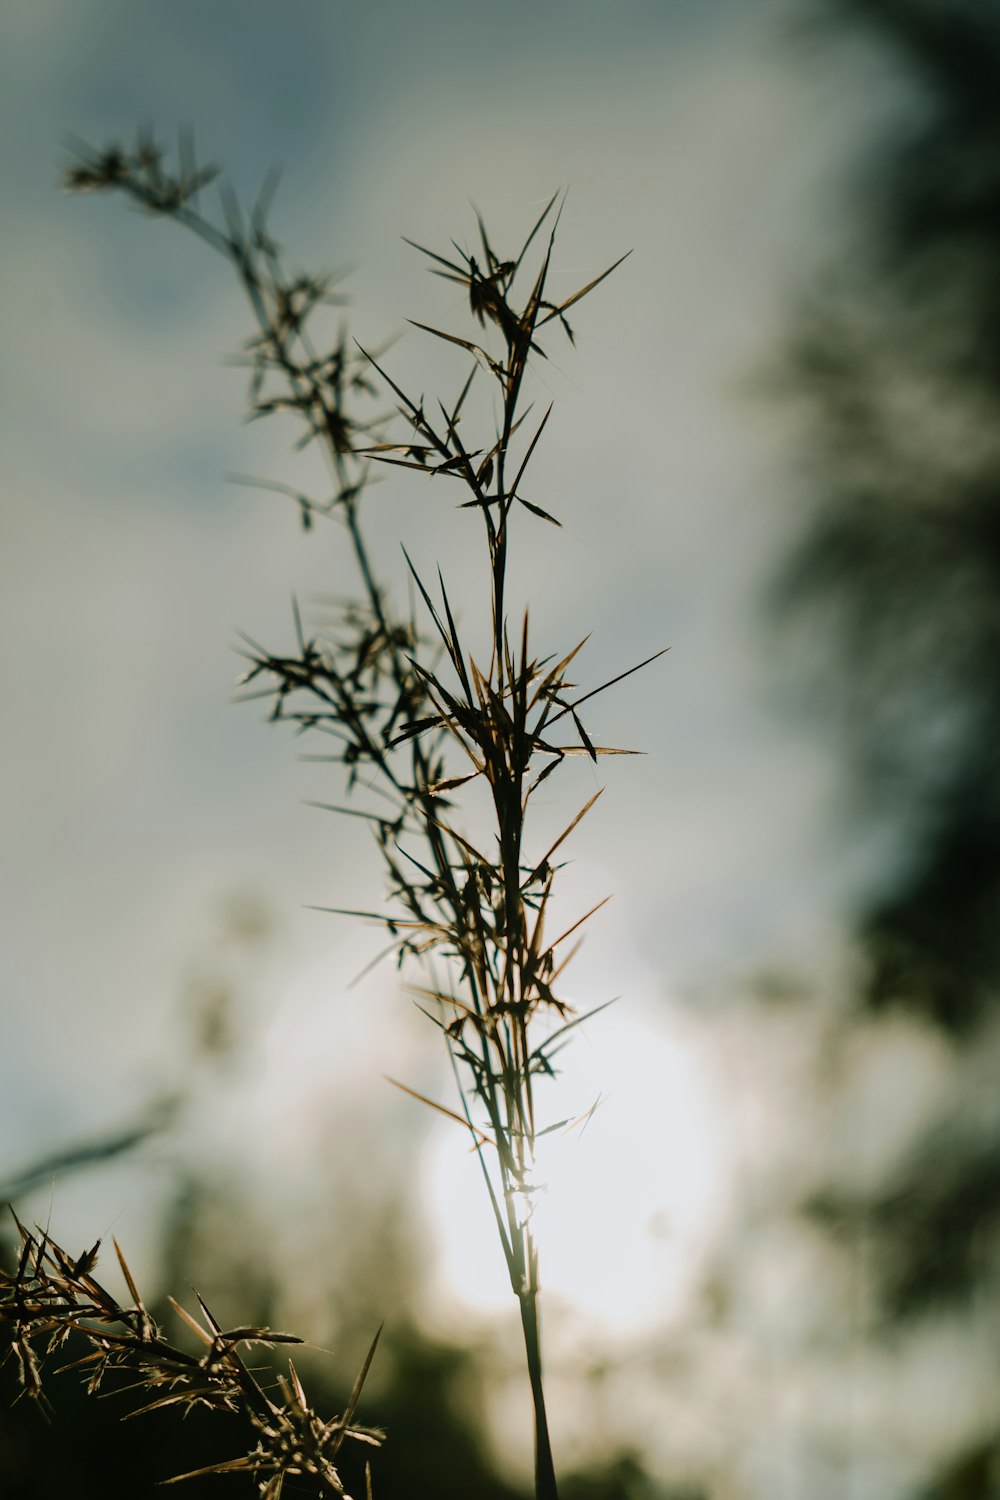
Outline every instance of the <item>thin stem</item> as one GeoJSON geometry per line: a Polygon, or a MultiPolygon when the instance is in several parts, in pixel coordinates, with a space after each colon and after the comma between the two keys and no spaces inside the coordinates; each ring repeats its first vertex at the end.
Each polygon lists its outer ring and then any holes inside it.
{"type": "MultiPolygon", "coordinates": [[[[539,1312],[537,1302],[538,1289],[531,1274],[532,1284],[519,1291],[519,1303],[534,1413],[535,1437],[535,1500],[559,1500],[547,1422],[542,1371],[539,1312]]],[[[530,1232],[526,1231],[528,1254],[533,1273],[537,1265],[537,1254],[530,1232]]]]}

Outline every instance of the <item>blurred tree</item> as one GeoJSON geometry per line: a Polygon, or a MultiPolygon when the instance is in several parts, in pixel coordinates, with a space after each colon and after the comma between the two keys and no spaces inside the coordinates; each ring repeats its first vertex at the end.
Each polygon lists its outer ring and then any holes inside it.
{"type": "Polygon", "coordinates": [[[881,146],[861,192],[868,244],[802,321],[790,370],[808,402],[822,488],[817,523],[785,576],[786,593],[798,605],[833,607],[843,666],[839,703],[850,708],[862,786],[876,808],[903,810],[911,839],[906,866],[865,913],[863,927],[873,958],[870,1004],[906,1003],[956,1034],[973,1028],[990,1007],[1000,966],[1000,767],[995,750],[1000,724],[1000,587],[1000,7],[992,0],[942,5],[935,0],[828,0],[826,11],[874,33],[915,81],[914,99],[893,140],[881,146]]]}
{"type": "MultiPolygon", "coordinates": [[[[873,39],[911,88],[894,133],[881,136],[858,189],[865,235],[802,317],[785,372],[809,417],[815,515],[781,579],[780,601],[800,629],[808,621],[828,732],[848,735],[862,820],[892,827],[900,856],[857,914],[857,933],[866,961],[860,1003],[869,1014],[901,1009],[947,1039],[955,1071],[950,1104],[892,1172],[869,1192],[819,1191],[809,1207],[830,1229],[848,1236],[862,1229],[873,1237],[877,1334],[890,1341],[928,1318],[962,1318],[996,1330],[1000,1321],[1000,1112],[994,1098],[1000,1024],[1000,305],[1000,6],[990,0],[826,0],[822,16],[841,32],[873,39]]],[[[924,1493],[939,1500],[998,1495],[995,1419],[924,1493]]]]}

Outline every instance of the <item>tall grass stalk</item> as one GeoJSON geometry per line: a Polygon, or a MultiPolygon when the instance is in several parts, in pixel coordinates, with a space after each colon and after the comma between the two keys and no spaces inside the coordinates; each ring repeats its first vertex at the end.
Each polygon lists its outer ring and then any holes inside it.
{"type": "Polygon", "coordinates": [[[319,444],[330,475],[330,493],[317,499],[276,481],[254,481],[293,497],[305,528],[324,515],[341,521],[356,565],[360,594],[340,609],[333,628],[309,630],[295,606],[295,650],[279,655],[245,637],[244,697],[267,696],[272,718],[325,738],[326,758],[344,767],[350,804],[324,804],[369,822],[388,880],[387,908],[347,913],[382,923],[398,962],[416,958],[425,966],[416,1001],[443,1034],[458,1086],[459,1109],[432,1104],[471,1133],[520,1315],[534,1412],[536,1500],[557,1500],[557,1485],[546,1411],[539,1306],[539,1250],[533,1225],[536,1143],[547,1128],[536,1115],[536,1082],[554,1075],[555,1053],[581,1019],[563,990],[563,975],[590,910],[550,937],[547,924],[564,842],[600,795],[591,796],[556,838],[539,845],[529,830],[529,808],[536,790],[571,757],[632,753],[592,742],[579,715],[580,706],[612,683],[579,692],[568,675],[581,647],[539,655],[530,636],[528,613],[512,623],[507,606],[509,541],[515,525],[559,525],[558,519],[526,494],[525,477],[552,410],[536,417],[526,394],[527,375],[554,333],[574,340],[567,313],[614,269],[614,265],[559,302],[548,291],[559,209],[550,199],[515,254],[501,257],[480,217],[475,253],[453,247],[444,253],[416,246],[434,274],[463,288],[475,326],[462,334],[417,323],[424,335],[449,342],[467,364],[452,398],[429,405],[397,384],[380,355],[351,342],[342,327],[332,342],[322,339],[317,311],[336,296],[331,278],[290,274],[267,224],[273,180],[248,212],[222,187],[222,221],[214,222],[199,208],[199,195],[217,173],[197,165],[190,143],[182,143],[178,168],[169,170],[155,141],[141,136],[133,147],[81,152],[66,181],[72,190],[117,190],[152,215],[173,219],[227,259],[245,292],[256,326],[240,355],[250,370],[249,415],[289,414],[299,425],[298,447],[319,444]],[[366,488],[380,464],[436,478],[480,526],[491,580],[486,659],[473,659],[440,572],[432,583],[406,557],[418,604],[397,614],[374,568],[364,529],[366,488]],[[459,804],[475,783],[485,787],[493,825],[489,838],[472,841],[459,804]],[[489,428],[473,420],[470,393],[476,380],[491,384],[495,401],[489,428]],[[395,438],[371,405],[375,392],[390,392],[405,431],[395,438]]]}

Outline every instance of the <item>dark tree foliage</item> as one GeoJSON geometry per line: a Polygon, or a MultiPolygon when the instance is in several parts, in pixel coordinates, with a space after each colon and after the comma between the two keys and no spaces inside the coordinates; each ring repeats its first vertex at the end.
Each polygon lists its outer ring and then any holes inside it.
{"type": "MultiPolygon", "coordinates": [[[[849,737],[862,819],[889,818],[904,834],[905,856],[857,916],[857,933],[868,960],[862,1003],[869,1013],[900,1007],[947,1037],[960,1076],[974,1079],[976,1063],[995,1055],[1000,985],[1000,332],[1000,5],[987,0],[827,0],[822,13],[836,34],[867,37],[912,88],[895,130],[876,144],[857,189],[866,236],[801,321],[788,368],[810,420],[816,515],[782,580],[783,619],[811,623],[817,641],[832,642],[821,692],[849,737]]],[[[850,1234],[863,1223],[876,1240],[875,1267],[882,1335],[892,1339],[927,1316],[996,1317],[996,1254],[1000,1232],[1000,1117],[983,1077],[949,1118],[939,1119],[891,1180],[863,1199],[819,1192],[809,1208],[835,1231],[850,1234]]],[[[997,1495],[997,1437],[988,1431],[924,1492],[935,1500],[997,1495]]]]}
{"type": "Polygon", "coordinates": [[[917,85],[916,105],[869,169],[862,202],[870,231],[867,258],[852,264],[801,327],[791,367],[809,402],[825,488],[817,524],[787,573],[786,585],[795,602],[835,607],[862,777],[874,804],[904,807],[913,833],[908,866],[864,916],[864,931],[874,959],[869,1000],[876,1007],[901,1000],[953,1032],[968,1033],[992,1003],[1000,961],[1000,766],[995,749],[1000,729],[1000,422],[1000,8],[993,1],[941,4],[936,0],[830,0],[825,11],[875,35],[917,85]]]}

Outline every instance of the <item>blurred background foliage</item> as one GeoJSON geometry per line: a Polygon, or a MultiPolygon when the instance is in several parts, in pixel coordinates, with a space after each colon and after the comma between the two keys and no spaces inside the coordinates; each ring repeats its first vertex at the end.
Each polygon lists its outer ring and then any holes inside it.
{"type": "Polygon", "coordinates": [[[1000,15],[994,6],[851,2],[829,8],[839,25],[864,26],[914,80],[920,103],[866,164],[859,200],[867,245],[811,305],[796,334],[788,372],[811,426],[815,520],[783,577],[785,619],[823,635],[835,671],[822,677],[829,733],[840,734],[855,768],[857,817],[885,817],[887,808],[906,821],[907,847],[890,882],[857,913],[856,934],[865,961],[858,1005],[873,1012],[904,1010],[941,1033],[969,1086],[959,1112],[933,1122],[891,1180],[862,1204],[819,1193],[810,1208],[828,1221],[868,1215],[886,1261],[878,1281],[880,1311],[889,1322],[933,1315],[939,1304],[974,1302],[994,1279],[1000,1220],[1000,1109],[986,1078],[998,1061],[996,998],[1000,967],[1000,678],[1000,339],[1000,15]]]}
{"type": "MultiPolygon", "coordinates": [[[[726,1237],[705,1260],[695,1297],[667,1335],[653,1333],[633,1351],[636,1378],[660,1394],[646,1404],[645,1436],[584,1471],[563,1455],[565,1500],[687,1500],[781,1494],[911,1500],[992,1500],[1000,1494],[1000,1029],[1000,145],[1000,8],[991,0],[830,0],[790,8],[800,66],[818,66],[843,43],[880,54],[892,71],[903,102],[860,157],[842,211],[849,226],[833,263],[787,307],[787,337],[768,370],[769,400],[795,412],[788,457],[796,503],[794,534],[757,623],[777,658],[777,692],[849,766],[848,839],[885,829],[894,855],[856,900],[829,974],[781,967],[750,975],[707,1008],[706,1027],[792,1040],[776,1054],[800,1069],[780,1150],[739,1189],[726,1237]],[[771,1440],[752,1417],[736,1422],[737,1386],[712,1381],[713,1350],[753,1339],[753,1329],[796,1297],[808,1310],[776,1347],[780,1389],[812,1410],[814,1454],[779,1485],[761,1480],[741,1448],[771,1440]],[[662,1454],[678,1390],[732,1439],[662,1454]]],[[[313,1355],[308,1375],[331,1408],[346,1394],[329,1372],[348,1371],[381,1316],[389,1322],[361,1415],[386,1427],[391,1439],[376,1461],[376,1496],[518,1500],[518,1476],[485,1433],[502,1336],[434,1337],[419,1314],[424,1272],[417,1186],[382,1169],[377,1193],[344,1183],[330,1285],[303,1302],[284,1283],[282,1261],[228,1174],[188,1169],[175,1186],[165,1218],[161,1284],[180,1296],[191,1283],[247,1318],[282,1326],[329,1294],[316,1341],[335,1340],[338,1357],[313,1355]]],[[[11,1366],[0,1406],[0,1494],[151,1497],[162,1474],[219,1454],[208,1423],[173,1424],[163,1414],[119,1424],[128,1396],[88,1402],[71,1376],[55,1378],[53,1426],[13,1397],[11,1366]]],[[[239,906],[185,988],[186,1086],[111,1137],[13,1167],[5,1192],[18,1201],[52,1174],[86,1173],[117,1154],[141,1153],[200,1097],[254,1064],[241,987],[270,931],[267,912],[239,906]]],[[[213,1495],[233,1481],[192,1481],[187,1493],[213,1495]]]]}
{"type": "MultiPolygon", "coordinates": [[[[845,0],[825,7],[826,25],[862,34],[887,52],[914,90],[914,104],[863,162],[855,195],[858,247],[810,297],[794,335],[785,375],[808,425],[806,486],[812,494],[812,518],[780,581],[781,620],[788,630],[809,632],[820,667],[810,691],[812,711],[841,742],[854,770],[854,818],[900,820],[906,839],[893,876],[855,914],[855,938],[862,960],[850,1025],[865,1026],[865,1014],[904,1013],[941,1036],[954,1077],[943,1104],[887,1174],[858,1192],[819,1183],[802,1208],[842,1243],[865,1244],[870,1267],[869,1337],[897,1350],[919,1326],[949,1320],[995,1347],[1000,1324],[1000,1132],[998,984],[1000,980],[1000,164],[1000,11],[994,4],[937,4],[930,0],[845,0]]],[[[913,1491],[930,1498],[1000,1494],[1000,1417],[995,1386],[962,1451],[913,1491]]]]}

